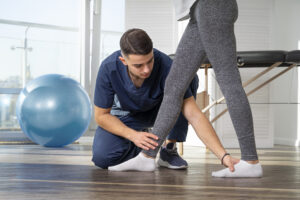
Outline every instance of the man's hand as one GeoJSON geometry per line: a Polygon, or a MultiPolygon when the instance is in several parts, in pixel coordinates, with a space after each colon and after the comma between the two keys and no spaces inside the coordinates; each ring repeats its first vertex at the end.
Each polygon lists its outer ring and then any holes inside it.
{"type": "Polygon", "coordinates": [[[158,140],[158,137],[155,135],[151,133],[145,132],[136,132],[131,138],[130,140],[137,146],[145,150],[154,149],[158,146],[158,142],[157,144],[156,142],[152,140],[158,140]]]}
{"type": "Polygon", "coordinates": [[[235,171],[234,166],[236,164],[240,161],[239,159],[232,157],[229,155],[228,155],[224,157],[223,162],[224,165],[229,168],[230,171],[233,172],[235,171]]]}

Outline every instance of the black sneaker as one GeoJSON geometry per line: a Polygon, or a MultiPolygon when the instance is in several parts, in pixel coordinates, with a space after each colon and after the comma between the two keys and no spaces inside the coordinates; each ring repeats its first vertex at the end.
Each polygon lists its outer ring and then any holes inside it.
{"type": "Polygon", "coordinates": [[[168,147],[162,147],[160,151],[160,157],[157,163],[159,166],[166,167],[172,169],[184,169],[188,168],[188,164],[187,163],[184,159],[180,157],[177,151],[176,144],[174,143],[170,143],[166,146],[168,147]]]}

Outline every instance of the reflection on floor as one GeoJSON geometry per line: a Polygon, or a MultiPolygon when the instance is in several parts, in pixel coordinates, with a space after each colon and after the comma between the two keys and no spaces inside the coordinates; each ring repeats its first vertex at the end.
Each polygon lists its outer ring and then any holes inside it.
{"type": "MultiPolygon", "coordinates": [[[[172,170],[159,168],[154,172],[112,172],[95,167],[91,161],[91,144],[73,144],[64,148],[47,148],[36,145],[0,145],[0,199],[57,199],[61,200],[66,199],[123,199],[141,199],[145,200],[162,199],[223,199],[300,199],[300,149],[295,147],[277,146],[273,149],[258,150],[264,170],[264,178],[240,179],[212,178],[211,171],[223,168],[215,156],[201,147],[185,147],[185,158],[189,164],[188,170],[172,170]]],[[[234,156],[240,157],[239,150],[229,149],[228,151],[234,156]]]]}

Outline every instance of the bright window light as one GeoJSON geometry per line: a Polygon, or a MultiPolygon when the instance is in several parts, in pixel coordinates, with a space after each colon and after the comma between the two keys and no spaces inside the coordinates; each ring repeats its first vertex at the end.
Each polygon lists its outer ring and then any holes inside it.
{"type": "Polygon", "coordinates": [[[3,99],[2,97],[2,101],[1,104],[3,104],[6,108],[10,103],[10,98],[5,95],[3,99]]]}

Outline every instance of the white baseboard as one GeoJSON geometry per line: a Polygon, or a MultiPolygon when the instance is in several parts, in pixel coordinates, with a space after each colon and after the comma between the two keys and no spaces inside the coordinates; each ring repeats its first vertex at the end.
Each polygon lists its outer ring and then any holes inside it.
{"type": "Polygon", "coordinates": [[[296,139],[287,138],[275,137],[274,142],[276,144],[280,145],[295,146],[300,146],[300,141],[296,139]]]}

